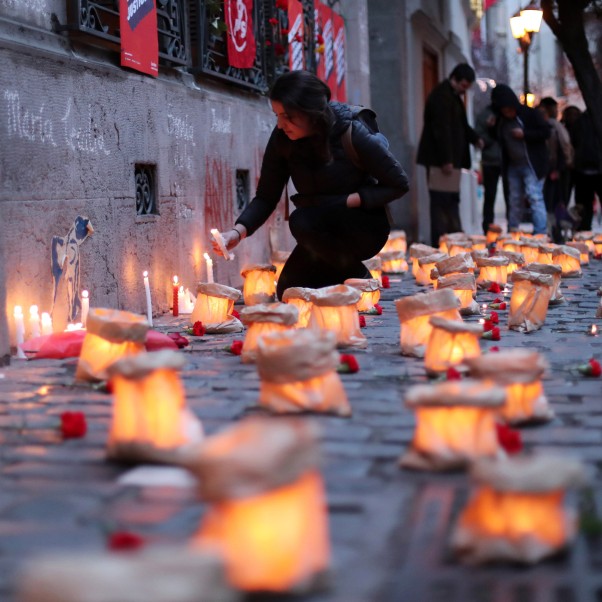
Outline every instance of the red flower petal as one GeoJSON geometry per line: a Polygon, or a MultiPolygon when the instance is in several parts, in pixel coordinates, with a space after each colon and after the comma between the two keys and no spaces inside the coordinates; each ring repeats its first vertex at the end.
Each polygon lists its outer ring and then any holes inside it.
{"type": "Polygon", "coordinates": [[[359,326],[362,328],[366,327],[366,321],[364,316],[362,315],[360,315],[359,318],[359,326]]]}
{"type": "Polygon", "coordinates": [[[130,551],[139,549],[145,545],[145,540],[137,534],[125,531],[120,531],[118,532],[111,533],[107,541],[107,547],[113,551],[130,551]]]}
{"type": "Polygon", "coordinates": [[[239,312],[233,309],[231,313],[231,315],[235,318],[240,319],[240,315],[239,312]]]}
{"type": "Polygon", "coordinates": [[[499,352],[500,350],[501,349],[497,346],[493,346],[489,348],[490,353],[491,352],[499,352]]]}
{"type": "Polygon", "coordinates": [[[382,311],[383,312],[381,305],[380,307],[380,304],[376,304],[375,303],[374,308],[376,311],[377,315],[382,315],[382,311]]]}
{"type": "Polygon", "coordinates": [[[522,440],[519,432],[510,428],[506,425],[496,423],[496,428],[499,445],[509,454],[514,454],[522,451],[522,440]]]}
{"type": "Polygon", "coordinates": [[[241,355],[243,347],[243,341],[241,340],[234,340],[231,345],[230,350],[231,353],[235,355],[241,355]]]}
{"type": "Polygon", "coordinates": [[[492,311],[489,317],[489,320],[494,324],[498,324],[499,322],[499,316],[496,311],[492,311]]]}
{"type": "Polygon", "coordinates": [[[382,287],[383,288],[390,288],[390,281],[388,276],[384,275],[381,277],[382,287]]]}
{"type": "Polygon", "coordinates": [[[589,360],[590,372],[591,376],[598,377],[602,374],[602,367],[598,361],[593,358],[589,360]]]}
{"type": "Polygon", "coordinates": [[[341,354],[340,358],[340,362],[343,366],[344,371],[351,373],[357,373],[359,370],[359,364],[354,356],[350,354],[341,354]]]}
{"type": "Polygon", "coordinates": [[[87,424],[85,416],[82,412],[64,412],[60,415],[61,421],[61,431],[63,438],[81,438],[87,433],[87,424]]]}
{"type": "Polygon", "coordinates": [[[449,380],[461,380],[462,376],[460,372],[455,368],[450,366],[447,370],[446,375],[446,379],[449,380]]]}
{"type": "Polygon", "coordinates": [[[202,323],[201,321],[196,321],[193,325],[192,330],[192,334],[195,336],[203,336],[205,333],[205,328],[202,323]]]}
{"type": "Polygon", "coordinates": [[[488,289],[488,292],[496,293],[496,294],[501,292],[501,289],[498,283],[493,281],[488,289]]]}
{"type": "Polygon", "coordinates": [[[179,348],[183,348],[189,345],[189,341],[179,333],[177,332],[169,332],[168,331],[167,336],[173,340],[179,348]]]}
{"type": "Polygon", "coordinates": [[[490,319],[486,319],[484,322],[483,327],[483,331],[485,332],[493,330],[494,324],[490,319]]]}
{"type": "Polygon", "coordinates": [[[491,340],[498,341],[501,339],[500,331],[499,327],[494,326],[492,330],[491,332],[492,332],[491,340]]]}

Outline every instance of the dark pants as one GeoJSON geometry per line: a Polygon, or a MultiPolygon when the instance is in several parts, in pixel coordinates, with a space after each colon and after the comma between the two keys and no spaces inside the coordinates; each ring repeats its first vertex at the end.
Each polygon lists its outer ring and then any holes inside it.
{"type": "Polygon", "coordinates": [[[387,240],[390,229],[384,209],[367,211],[358,208],[350,209],[343,207],[307,207],[297,209],[290,215],[289,224],[290,230],[297,244],[285,264],[277,284],[277,295],[280,300],[285,289],[293,287],[319,288],[342,283],[349,278],[365,278],[370,276],[362,261],[373,257],[381,250],[387,240]]]}
{"type": "Polygon", "coordinates": [[[431,241],[433,247],[439,247],[439,239],[441,235],[461,231],[462,227],[459,212],[460,197],[459,192],[444,192],[429,190],[430,198],[431,241]]]}
{"type": "Polygon", "coordinates": [[[587,175],[581,172],[574,171],[575,189],[575,204],[581,216],[580,230],[591,230],[592,224],[594,196],[596,193],[602,203],[602,174],[587,175]]]}
{"type": "Polygon", "coordinates": [[[509,196],[507,179],[502,175],[501,166],[497,165],[482,165],[484,195],[483,214],[483,220],[482,225],[484,234],[486,235],[490,224],[494,223],[494,210],[497,193],[499,177],[502,177],[502,183],[504,199],[506,210],[506,218],[508,221],[509,213],[509,196]]]}

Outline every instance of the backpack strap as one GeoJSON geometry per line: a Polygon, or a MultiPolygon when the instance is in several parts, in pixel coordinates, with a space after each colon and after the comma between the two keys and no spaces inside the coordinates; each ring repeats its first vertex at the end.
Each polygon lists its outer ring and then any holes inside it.
{"type": "Polygon", "coordinates": [[[347,156],[358,169],[362,169],[361,162],[359,157],[353,145],[352,138],[352,121],[348,127],[343,133],[341,139],[343,148],[347,156]]]}

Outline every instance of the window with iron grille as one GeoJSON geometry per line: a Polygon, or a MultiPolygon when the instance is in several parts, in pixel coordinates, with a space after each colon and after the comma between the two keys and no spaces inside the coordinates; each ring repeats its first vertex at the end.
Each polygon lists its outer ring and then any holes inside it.
{"type": "MultiPolygon", "coordinates": [[[[121,39],[120,32],[119,0],[67,0],[68,24],[55,27],[59,31],[67,31],[74,40],[92,45],[104,47],[119,52],[121,39]]],[[[165,65],[188,66],[190,62],[190,55],[188,39],[186,11],[187,0],[156,0],[158,46],[160,63],[165,65]]]]}
{"type": "Polygon", "coordinates": [[[236,206],[235,208],[236,214],[240,214],[246,207],[249,203],[250,199],[249,172],[248,170],[236,170],[236,206]]]}
{"type": "Polygon", "coordinates": [[[135,188],[136,210],[137,215],[141,216],[150,215],[159,215],[157,202],[156,181],[156,166],[147,164],[137,164],[135,167],[135,188]]]}

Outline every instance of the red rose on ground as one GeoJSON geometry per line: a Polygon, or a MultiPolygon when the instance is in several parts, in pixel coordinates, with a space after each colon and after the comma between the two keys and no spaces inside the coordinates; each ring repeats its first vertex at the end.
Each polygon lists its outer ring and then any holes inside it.
{"type": "Polygon", "coordinates": [[[492,311],[489,317],[489,320],[494,324],[498,324],[499,322],[499,316],[496,311],[492,311]]]}
{"type": "Polygon", "coordinates": [[[362,328],[366,327],[366,321],[364,316],[360,315],[359,318],[359,326],[362,328]]]}
{"type": "Polygon", "coordinates": [[[455,368],[450,366],[447,370],[446,375],[446,379],[449,380],[461,380],[462,376],[460,372],[455,368]]]}
{"type": "Polygon", "coordinates": [[[489,348],[490,353],[491,352],[499,352],[500,350],[501,349],[497,346],[493,346],[489,348]]]}
{"type": "Polygon", "coordinates": [[[381,307],[378,303],[374,305],[374,309],[376,310],[376,314],[378,315],[382,315],[383,310],[382,309],[382,305],[381,307]]]}
{"type": "Polygon", "coordinates": [[[231,313],[231,315],[235,318],[240,319],[240,315],[239,312],[233,309],[231,313]]]}
{"type": "Polygon", "coordinates": [[[167,336],[173,340],[180,349],[189,345],[189,341],[179,333],[177,332],[169,332],[168,331],[167,336]]]}
{"type": "Polygon", "coordinates": [[[336,371],[343,373],[357,373],[359,370],[359,365],[354,355],[348,354],[340,354],[340,364],[336,371]]]}
{"type": "Polygon", "coordinates": [[[113,551],[130,551],[139,549],[145,545],[145,540],[137,534],[125,531],[118,531],[110,534],[107,540],[107,547],[113,551]]]}
{"type": "Polygon", "coordinates": [[[241,355],[243,347],[243,341],[241,340],[234,340],[231,345],[229,349],[230,353],[234,354],[235,355],[241,355]]]}
{"type": "Polygon", "coordinates": [[[500,331],[499,327],[495,326],[493,326],[493,328],[483,333],[482,338],[488,340],[499,341],[501,338],[500,331]]]}
{"type": "Polygon", "coordinates": [[[87,433],[87,425],[85,415],[81,412],[63,412],[60,417],[61,419],[61,431],[63,438],[81,438],[87,433]]]}
{"type": "Polygon", "coordinates": [[[599,377],[602,375],[602,367],[598,361],[593,358],[587,363],[579,366],[577,368],[584,376],[599,377]]]}
{"type": "Polygon", "coordinates": [[[382,287],[383,288],[390,288],[390,281],[388,276],[384,275],[381,277],[382,287]]]}
{"type": "Polygon", "coordinates": [[[496,294],[501,292],[501,289],[498,283],[493,281],[488,289],[488,292],[495,293],[497,293],[496,294]]]}
{"type": "Polygon", "coordinates": [[[493,329],[494,325],[494,324],[490,319],[486,319],[483,324],[483,328],[484,332],[490,331],[493,329]]]}
{"type": "Polygon", "coordinates": [[[519,432],[510,428],[506,425],[496,423],[496,428],[499,445],[509,454],[516,454],[523,450],[522,440],[519,432]]]}
{"type": "Polygon", "coordinates": [[[205,333],[205,328],[202,323],[201,321],[197,321],[193,324],[192,328],[192,332],[191,334],[195,336],[203,336],[205,333]]]}

